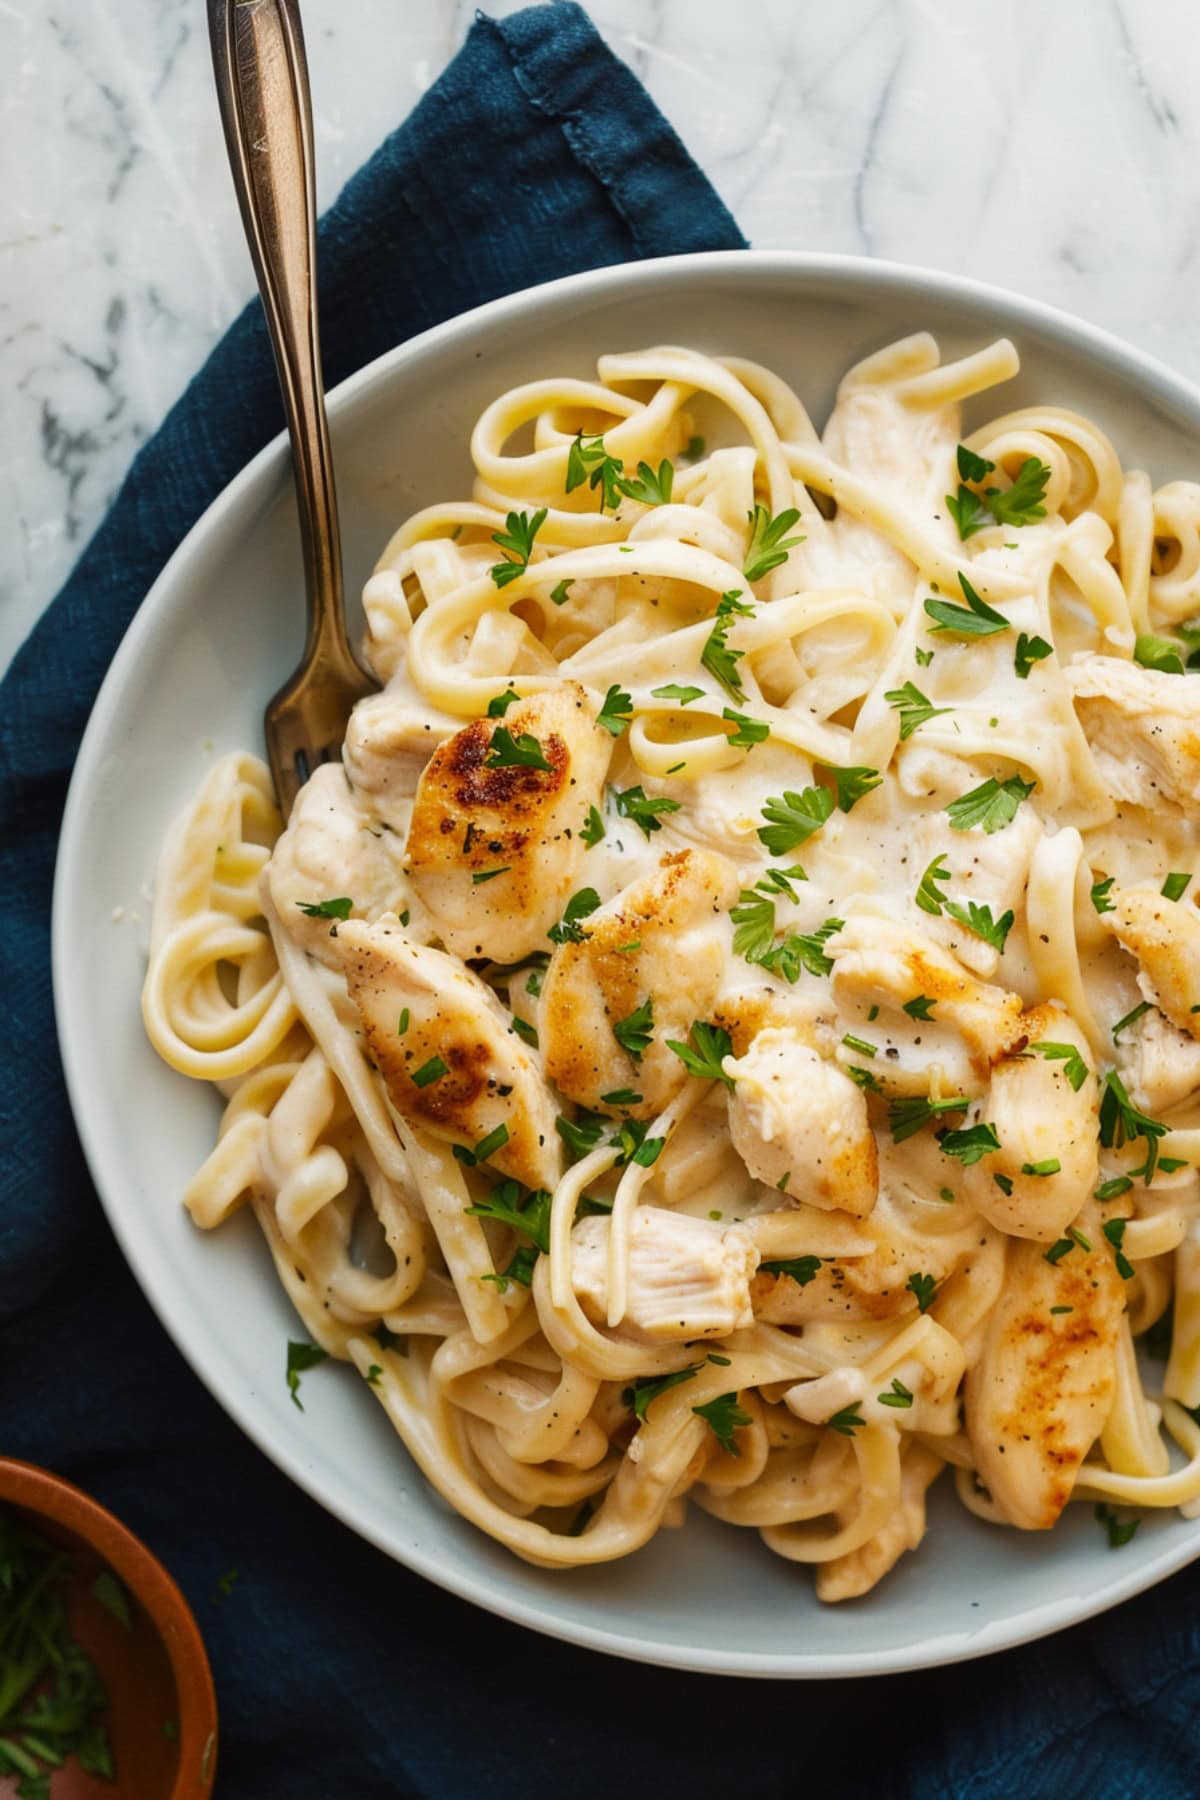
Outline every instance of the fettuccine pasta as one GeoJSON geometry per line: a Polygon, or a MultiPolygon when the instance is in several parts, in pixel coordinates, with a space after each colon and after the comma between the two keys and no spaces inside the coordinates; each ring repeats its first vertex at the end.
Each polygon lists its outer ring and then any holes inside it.
{"type": "Polygon", "coordinates": [[[542,378],[500,396],[475,426],[473,495],[428,506],[398,529],[366,586],[367,656],[382,686],[353,713],[341,762],[315,771],[284,828],[264,765],[246,754],[220,760],[165,843],[143,1006],[151,1041],[174,1069],[217,1086],[227,1102],[217,1142],[183,1198],[205,1230],[251,1205],[306,1333],[291,1374],[324,1353],[354,1366],[429,1481],[464,1516],[532,1563],[563,1568],[628,1555],[696,1505],[813,1569],[823,1600],[861,1596],[925,1535],[927,1489],[947,1464],[962,1504],[988,1522],[1041,1531],[1086,1499],[1118,1544],[1133,1527],[1120,1508],[1200,1507],[1200,918],[1194,905],[1200,784],[1200,678],[1189,670],[1200,598],[1200,486],[1125,469],[1097,423],[1046,403],[963,428],[961,407],[1017,373],[1008,341],[950,363],[924,334],[874,353],[846,375],[823,433],[778,374],[677,346],[600,357],[596,380],[542,378]]]}

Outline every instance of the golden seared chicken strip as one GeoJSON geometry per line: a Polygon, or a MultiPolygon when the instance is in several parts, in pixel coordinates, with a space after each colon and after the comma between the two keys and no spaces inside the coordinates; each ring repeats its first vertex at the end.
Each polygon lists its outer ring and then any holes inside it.
{"type": "Polygon", "coordinates": [[[343,751],[344,765],[354,793],[394,830],[406,833],[421,775],[435,751],[458,729],[458,720],[433,708],[418,696],[390,689],[360,701],[350,716],[343,751]]]}
{"type": "MultiPolygon", "coordinates": [[[[855,1030],[880,1049],[870,1068],[885,1090],[898,1094],[927,1092],[930,1067],[938,1064],[951,1091],[975,1092],[996,1058],[1004,1052],[1016,1033],[1022,1004],[1019,996],[968,974],[954,956],[930,938],[891,918],[865,913],[850,918],[841,932],[827,941],[825,951],[834,961],[831,992],[843,1014],[855,1017],[855,1030]],[[867,1017],[872,1008],[879,1009],[874,1020],[867,1017]]],[[[856,1054],[841,1048],[838,1060],[853,1062],[856,1054]]]]}
{"type": "Polygon", "coordinates": [[[656,872],[631,884],[583,922],[581,940],[562,944],[554,951],[543,983],[539,1027],[547,1076],[564,1095],[588,1108],[652,1118],[681,1090],[688,1078],[683,1063],[667,1046],[667,1039],[686,1042],[693,1020],[710,1018],[729,950],[730,932],[725,916],[739,893],[738,873],[724,857],[708,851],[690,849],[666,854],[656,872]],[[628,1091],[642,1096],[638,1101],[608,1102],[604,1095],[628,1091]]]}
{"type": "MultiPolygon", "coordinates": [[[[628,1271],[628,1300],[622,1330],[651,1342],[722,1336],[753,1323],[749,1287],[759,1256],[751,1235],[738,1226],[726,1226],[652,1206],[639,1206],[633,1212],[628,1271]]],[[[573,1230],[573,1281],[583,1309],[595,1324],[606,1321],[610,1219],[596,1216],[580,1220],[573,1230]]]]}
{"type": "Polygon", "coordinates": [[[754,1178],[823,1209],[839,1209],[860,1217],[872,1210],[878,1190],[878,1160],[875,1139],[869,1123],[865,1094],[844,1072],[786,1030],[768,1029],[756,1036],[742,1058],[726,1058],[725,1069],[736,1083],[729,1105],[729,1130],[734,1146],[754,1178]]]}
{"type": "Polygon", "coordinates": [[[508,963],[544,947],[548,929],[559,918],[574,887],[587,846],[579,834],[591,806],[598,801],[614,740],[596,725],[597,707],[586,690],[574,682],[564,684],[509,707],[503,718],[474,720],[436,750],[420,779],[407,844],[407,865],[415,891],[431,913],[445,947],[464,958],[485,957],[508,963]]]}
{"type": "Polygon", "coordinates": [[[1113,911],[1103,919],[1124,947],[1139,961],[1138,984],[1145,998],[1179,1028],[1200,1040],[1200,916],[1191,900],[1171,901],[1152,887],[1132,887],[1117,891],[1113,911]]]}
{"type": "Polygon", "coordinates": [[[1022,1529],[1039,1530],[1053,1527],[1071,1494],[1076,1472],[1106,1424],[1115,1392],[1118,1333],[1125,1304],[1123,1284],[1094,1206],[1080,1218],[1081,1233],[1090,1249],[1078,1244],[1052,1264],[1040,1245],[1028,1241],[1009,1244],[1005,1286],[990,1320],[982,1354],[966,1376],[966,1425],[980,1479],[1007,1520],[1022,1529]]]}
{"type": "Polygon", "coordinates": [[[743,1057],[758,1034],[769,1029],[783,1031],[795,1040],[814,1049],[832,1048],[837,1044],[836,1011],[826,1000],[814,1001],[809,994],[785,991],[764,981],[722,989],[711,1016],[712,1022],[728,1031],[735,1057],[743,1057]]]}
{"type": "Polygon", "coordinates": [[[395,834],[379,830],[357,809],[341,765],[327,764],[318,768],[299,791],[286,829],[276,843],[262,876],[282,925],[291,938],[329,967],[340,967],[337,914],[308,914],[304,910],[335,899],[351,899],[354,916],[372,918],[403,908],[408,888],[403,866],[402,842],[395,834]]]}
{"type": "MultiPolygon", "coordinates": [[[[977,1219],[967,1230],[918,1233],[909,1229],[905,1209],[883,1189],[871,1214],[860,1220],[833,1214],[817,1214],[804,1238],[813,1246],[810,1254],[766,1252],[751,1289],[756,1317],[771,1323],[785,1325],[892,1318],[918,1309],[918,1289],[910,1284],[914,1275],[924,1278],[917,1284],[924,1293],[928,1278],[938,1289],[974,1251],[986,1244],[991,1234],[977,1219]],[[835,1229],[828,1242],[824,1241],[823,1221],[828,1220],[835,1229]]],[[[759,1234],[767,1219],[761,1216],[752,1225],[760,1242],[767,1241],[759,1234]]]]}
{"type": "Polygon", "coordinates": [[[1087,654],[1067,666],[1063,673],[1074,698],[1076,712],[1090,745],[1100,776],[1115,799],[1154,809],[1186,813],[1200,800],[1200,679],[1149,669],[1125,659],[1087,654]]]}
{"type": "Polygon", "coordinates": [[[926,1527],[926,1493],[944,1466],[942,1460],[919,1443],[908,1442],[903,1445],[899,1505],[879,1532],[856,1550],[817,1565],[816,1584],[818,1598],[827,1603],[859,1597],[875,1586],[907,1550],[916,1550],[924,1536],[926,1527]]]}
{"type": "Polygon", "coordinates": [[[383,1077],[396,1110],[413,1125],[437,1137],[472,1149],[503,1127],[507,1136],[487,1158],[490,1166],[528,1186],[554,1188],[561,1173],[561,1144],[555,1129],[556,1109],[533,1056],[525,1049],[491,990],[455,958],[407,939],[397,919],[389,918],[370,926],[354,920],[340,927],[338,942],[349,992],[361,1017],[367,1050],[383,1077]]]}
{"type": "Polygon", "coordinates": [[[999,1230],[1045,1244],[1057,1240],[1091,1197],[1099,1176],[1098,1143],[1099,1089],[1086,1036],[1065,1010],[1049,1003],[1022,1015],[1017,1049],[999,1060],[992,1070],[990,1087],[967,1124],[984,1121],[993,1125],[1001,1147],[963,1171],[963,1187],[982,1215],[999,1230]]]}
{"type": "Polygon", "coordinates": [[[1134,1105],[1155,1117],[1179,1103],[1200,1088],[1200,1044],[1153,1009],[1138,1019],[1122,1034],[1119,1050],[1122,1060],[1122,1075],[1134,1105]]]}

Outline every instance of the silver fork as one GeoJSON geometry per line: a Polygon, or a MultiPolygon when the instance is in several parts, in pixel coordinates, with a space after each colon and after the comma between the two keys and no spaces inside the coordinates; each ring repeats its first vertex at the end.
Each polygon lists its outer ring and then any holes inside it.
{"type": "Polygon", "coordinates": [[[208,0],[208,17],[218,98],[233,178],[273,348],[293,454],[308,607],[308,638],[300,666],[265,707],[264,730],[272,775],[285,819],[299,790],[315,767],[338,756],[354,702],[378,687],[354,658],[346,636],[339,526],[319,349],[315,255],[315,205],[310,91],[297,0],[208,0]]]}

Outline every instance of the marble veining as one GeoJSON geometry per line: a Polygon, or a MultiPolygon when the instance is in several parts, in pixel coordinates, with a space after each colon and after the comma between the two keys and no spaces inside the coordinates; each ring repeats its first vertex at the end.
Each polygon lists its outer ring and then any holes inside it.
{"type": "MultiPolygon", "coordinates": [[[[872,254],[971,274],[1049,301],[1104,325],[1200,380],[1200,333],[1195,326],[1200,216],[1200,11],[1193,0],[1007,0],[970,8],[950,0],[593,0],[588,12],[671,118],[756,245],[872,254]]],[[[6,661],[93,531],[131,459],[253,288],[216,120],[202,7],[194,0],[0,0],[0,62],[7,74],[0,116],[0,258],[0,390],[4,429],[0,436],[0,664],[6,661]]],[[[323,204],[431,83],[466,33],[475,7],[458,0],[304,0],[323,204]]],[[[488,0],[497,15],[513,11],[520,0],[488,0]]]]}

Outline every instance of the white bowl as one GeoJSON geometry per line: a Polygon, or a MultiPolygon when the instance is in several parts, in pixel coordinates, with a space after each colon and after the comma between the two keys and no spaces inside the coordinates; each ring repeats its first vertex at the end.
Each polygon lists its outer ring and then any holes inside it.
{"type": "MultiPolygon", "coordinates": [[[[996,1530],[963,1513],[944,1478],[934,1493],[927,1539],[866,1599],[828,1610],[817,1605],[807,1573],[773,1557],[755,1536],[698,1515],[624,1562],[560,1574],[528,1567],[458,1518],[429,1490],[358,1378],[331,1365],[305,1377],[303,1414],[288,1402],[284,1342],[298,1327],[251,1217],[202,1237],[178,1205],[183,1186],[214,1141],[218,1096],[162,1066],[143,1035],[139,1012],[149,888],[162,835],[218,753],[261,746],[262,705],[295,663],[303,640],[301,573],[286,443],[276,439],[202,516],[153,587],[114,660],[83,740],[64,820],[55,891],[53,951],[57,1018],[71,1100],[92,1173],[118,1239],[152,1305],[196,1372],[242,1427],[299,1484],[364,1538],[445,1588],[515,1621],[596,1649],[677,1667],[744,1675],[818,1677],[906,1670],[983,1654],[1066,1627],[1143,1589],[1200,1555],[1200,1522],[1152,1515],[1118,1554],[1081,1504],[1048,1536],[996,1530]]],[[[1125,463],[1148,468],[1156,480],[1195,473],[1200,393],[1150,359],[1074,319],[976,283],[877,262],[779,253],[715,253],[599,270],[492,303],[416,338],[345,382],[330,398],[349,593],[356,593],[393,528],[416,506],[470,489],[469,430],[485,403],[509,385],[550,371],[591,375],[597,353],[673,341],[754,358],[783,374],[822,419],[843,369],[868,349],[923,327],[955,354],[1004,333],[1018,341],[1024,368],[998,405],[1050,399],[1087,412],[1112,434],[1125,463]]]]}

